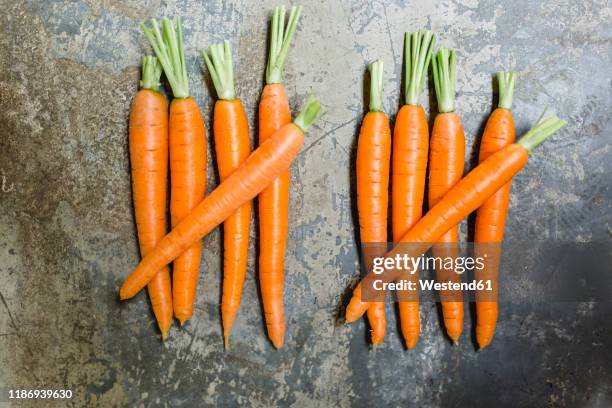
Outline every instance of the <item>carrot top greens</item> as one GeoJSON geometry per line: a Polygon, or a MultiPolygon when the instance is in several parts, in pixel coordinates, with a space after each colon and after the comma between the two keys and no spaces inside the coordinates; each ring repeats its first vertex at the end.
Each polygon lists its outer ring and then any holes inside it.
{"type": "Polygon", "coordinates": [[[144,56],[142,63],[142,76],[140,82],[140,89],[148,89],[154,91],[159,91],[161,72],[162,74],[162,68],[157,58],[153,56],[144,56]]]}
{"type": "Polygon", "coordinates": [[[301,111],[295,119],[294,124],[300,128],[304,133],[311,126],[317,117],[320,111],[320,104],[318,100],[311,94],[302,107],[301,111]]]}
{"type": "Polygon", "coordinates": [[[456,69],[456,55],[455,51],[444,48],[438,50],[437,56],[433,56],[431,61],[434,80],[435,91],[437,96],[438,105],[438,109],[440,113],[454,112],[455,108],[456,69]]]}
{"type": "Polygon", "coordinates": [[[513,98],[515,83],[516,74],[513,72],[504,72],[502,71],[497,73],[498,80],[499,96],[499,100],[498,107],[501,108],[510,110],[511,108],[513,98]]]}
{"type": "Polygon", "coordinates": [[[266,84],[282,83],[282,72],[285,60],[302,8],[302,6],[295,6],[291,8],[290,15],[285,29],[285,6],[277,6],[274,10],[271,24],[270,47],[266,70],[266,84]]]}
{"type": "Polygon", "coordinates": [[[404,95],[405,103],[409,105],[419,105],[419,96],[423,87],[431,57],[436,41],[436,37],[429,31],[406,33],[404,47],[405,45],[404,78],[404,95]]]}
{"type": "Polygon", "coordinates": [[[378,112],[382,111],[382,98],[383,76],[383,60],[377,60],[370,65],[370,91],[369,110],[372,112],[378,112]]]}
{"type": "Polygon", "coordinates": [[[173,94],[175,98],[185,98],[189,97],[189,87],[183,45],[181,21],[180,17],[177,18],[177,31],[175,31],[174,24],[168,19],[164,17],[162,21],[162,30],[160,30],[156,20],[151,19],[152,28],[147,27],[144,23],[141,23],[141,27],[147,39],[154,51],[163,68],[165,74],[172,89],[173,94]]]}
{"type": "Polygon", "coordinates": [[[222,44],[217,44],[210,47],[211,58],[210,59],[205,50],[201,50],[203,56],[211,77],[219,99],[226,100],[232,100],[236,98],[234,83],[233,65],[232,62],[231,47],[228,41],[226,41],[222,44]]]}
{"type": "Polygon", "coordinates": [[[566,121],[562,120],[555,116],[553,116],[546,119],[538,121],[518,142],[518,144],[525,148],[529,153],[557,131],[564,127],[567,123],[566,121]]]}

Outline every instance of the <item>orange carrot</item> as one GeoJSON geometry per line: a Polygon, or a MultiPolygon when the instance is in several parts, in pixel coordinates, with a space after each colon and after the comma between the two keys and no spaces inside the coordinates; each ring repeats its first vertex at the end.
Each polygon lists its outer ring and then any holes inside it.
{"type": "Polygon", "coordinates": [[[120,290],[120,299],[131,298],[147,285],[156,272],[175,259],[196,242],[202,239],[205,235],[235,212],[239,208],[256,196],[283,172],[287,170],[303,144],[304,132],[314,121],[320,109],[319,102],[311,96],[294,122],[284,126],[257,148],[241,166],[226,179],[209,195],[180,223],[167,234],[152,251],[148,253],[125,281],[120,290]]]}
{"type": "MultiPolygon", "coordinates": [[[[276,349],[281,348],[284,342],[285,326],[283,309],[284,261],[287,240],[290,174],[288,168],[258,196],[258,205],[260,229],[259,278],[263,307],[268,336],[276,349]]],[[[275,8],[271,25],[271,34],[270,53],[266,70],[266,83],[261,96],[259,106],[259,144],[263,143],[282,127],[291,122],[291,114],[285,90],[282,84],[282,71],[287,52],[299,18],[301,7],[292,7],[286,29],[284,28],[285,8],[280,6],[275,8]]]]}
{"type": "MultiPolygon", "coordinates": [[[[419,103],[419,98],[426,76],[436,38],[430,31],[405,34],[404,93],[405,104],[400,110],[396,118],[393,137],[392,166],[392,218],[393,240],[397,242],[421,218],[424,196],[429,144],[428,122],[425,112],[419,103]]],[[[398,302],[402,334],[407,348],[411,349],[415,347],[420,334],[419,303],[417,293],[412,300],[398,302]]],[[[407,278],[418,280],[418,274],[414,273],[407,278]]]]}
{"type": "MultiPolygon", "coordinates": [[[[183,46],[180,16],[177,20],[177,33],[172,22],[165,17],[162,22],[163,36],[156,21],[152,20],[153,30],[149,29],[143,23],[141,26],[162,65],[173,92],[174,97],[170,106],[169,149],[171,185],[170,210],[172,227],[177,226],[194,208],[204,197],[206,185],[206,139],[204,122],[196,102],[189,94],[188,83],[183,46]]],[[[192,315],[202,251],[201,242],[194,242],[192,246],[186,249],[182,255],[175,260],[173,270],[173,292],[174,314],[182,326],[192,315]]]]}
{"type": "MultiPolygon", "coordinates": [[[[141,255],[143,257],[153,249],[166,233],[166,204],[168,161],[168,116],[166,98],[159,93],[159,81],[162,69],[157,59],[152,56],[143,57],[141,88],[133,100],[129,123],[129,140],[134,208],[141,255]]],[[[157,272],[147,288],[155,316],[162,335],[162,340],[166,338],[172,322],[172,298],[169,268],[165,266],[157,272]]]]}
{"type": "MultiPolygon", "coordinates": [[[[369,270],[373,258],[382,255],[386,252],[387,232],[387,221],[389,174],[391,147],[391,138],[388,118],[382,110],[382,94],[383,62],[379,60],[371,64],[370,69],[371,78],[369,111],[363,120],[358,140],[356,169],[357,197],[362,253],[365,264],[369,270]]],[[[386,329],[385,305],[384,301],[371,302],[367,308],[367,314],[371,329],[371,337],[373,345],[378,345],[383,341],[386,329]]]]}
{"type": "MultiPolygon", "coordinates": [[[[215,103],[214,112],[214,135],[217,163],[221,182],[227,179],[248,157],[250,153],[250,147],[248,121],[241,101],[236,98],[234,83],[231,51],[229,41],[225,43],[211,46],[211,60],[203,49],[202,53],[214,84],[219,100],[215,103]]],[[[228,348],[229,334],[240,305],[244,281],[246,276],[251,212],[251,200],[242,206],[224,222],[224,259],[223,288],[221,309],[225,348],[228,348]]]]}
{"type": "MultiPolygon", "coordinates": [[[[455,111],[455,95],[456,75],[455,52],[442,48],[432,60],[435,88],[438,102],[439,112],[435,119],[430,144],[430,162],[428,199],[430,209],[463,177],[465,146],[464,130],[460,118],[455,111]]],[[[464,307],[460,291],[441,291],[440,295],[444,324],[448,335],[455,344],[459,340],[463,327],[464,307]]],[[[433,255],[441,259],[457,257],[458,227],[453,225],[438,241],[443,245],[434,245],[433,250],[433,255]]],[[[441,282],[461,282],[461,277],[453,270],[442,268],[437,271],[437,280],[441,282]]]]}
{"type": "MultiPolygon", "coordinates": [[[[493,284],[493,294],[481,291],[476,291],[476,337],[478,345],[482,349],[489,345],[493,338],[498,315],[497,290],[500,248],[503,236],[510,195],[511,182],[508,182],[482,205],[477,211],[475,229],[475,257],[483,257],[485,266],[482,270],[475,270],[475,280],[492,280],[493,284]],[[484,251],[483,245],[491,250],[484,251]],[[487,251],[489,256],[483,256],[487,251]]],[[[479,159],[480,163],[497,151],[514,142],[515,132],[514,122],[511,108],[515,79],[515,73],[499,72],[498,76],[499,90],[499,106],[493,112],[488,119],[480,145],[479,159]]]]}
{"type": "MultiPolygon", "coordinates": [[[[436,242],[450,229],[458,225],[464,218],[477,209],[490,197],[513,178],[527,163],[529,153],[567,123],[556,117],[551,117],[536,124],[519,142],[505,147],[492,155],[478,165],[445,194],[400,240],[401,243],[414,243],[410,250],[405,250],[405,246],[392,249],[384,256],[391,258],[398,256],[419,257],[430,248],[432,242],[436,242]]],[[[360,317],[365,311],[359,305],[376,297],[376,289],[372,287],[372,273],[363,279],[357,287],[346,311],[347,321],[353,321],[360,317]]],[[[393,281],[399,277],[398,271],[393,271],[385,277],[385,281],[393,281]]]]}

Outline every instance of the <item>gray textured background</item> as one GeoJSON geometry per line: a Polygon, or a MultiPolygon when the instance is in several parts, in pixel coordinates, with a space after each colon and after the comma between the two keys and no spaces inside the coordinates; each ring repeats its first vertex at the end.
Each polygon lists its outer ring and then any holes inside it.
{"type": "MultiPolygon", "coordinates": [[[[130,102],[138,84],[140,56],[149,49],[137,25],[143,18],[183,15],[191,91],[209,120],[213,100],[201,70],[200,48],[228,38],[234,46],[237,91],[252,121],[263,82],[267,21],[275,1],[54,0],[50,1],[0,0],[0,350],[0,386],[73,388],[75,406],[331,406],[407,405],[422,406],[573,406],[600,407],[612,405],[611,303],[577,303],[503,306],[496,337],[490,349],[477,353],[470,337],[472,325],[468,312],[461,346],[453,348],[441,333],[435,304],[423,305],[423,336],[414,352],[403,349],[391,305],[387,338],[381,347],[369,351],[364,321],[345,327],[338,318],[345,295],[358,276],[350,188],[357,127],[364,111],[363,80],[366,64],[379,56],[385,60],[384,106],[392,118],[397,110],[404,31],[430,27],[439,34],[439,44],[459,50],[457,108],[464,120],[470,154],[493,102],[492,73],[503,68],[520,71],[515,100],[517,131],[525,131],[545,106],[570,122],[567,128],[536,152],[513,186],[507,239],[608,240],[612,233],[611,197],[611,7],[608,1],[480,1],[472,0],[367,2],[323,0],[303,1],[304,11],[288,60],[285,78],[292,106],[297,107],[311,91],[321,99],[326,114],[308,134],[306,145],[292,169],[291,213],[285,298],[288,329],[285,348],[276,352],[266,339],[251,258],[240,314],[233,330],[230,351],[223,351],[219,312],[221,274],[218,229],[204,240],[205,251],[194,319],[182,330],[173,327],[169,340],[161,345],[145,294],[122,305],[117,300],[117,286],[138,261],[131,205],[126,126],[130,102]]],[[[516,264],[522,284],[528,286],[533,267],[529,257],[516,264]]],[[[216,184],[210,162],[209,189],[216,184]]]]}

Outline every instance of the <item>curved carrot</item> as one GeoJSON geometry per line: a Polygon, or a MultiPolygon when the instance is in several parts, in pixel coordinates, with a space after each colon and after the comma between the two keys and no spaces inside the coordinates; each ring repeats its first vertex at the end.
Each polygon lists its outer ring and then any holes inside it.
{"type": "MultiPolygon", "coordinates": [[[[287,240],[290,175],[288,168],[264,190],[259,195],[258,199],[260,244],[259,263],[259,281],[268,336],[276,349],[281,348],[284,342],[285,326],[283,309],[284,261],[287,240]]],[[[301,12],[301,7],[292,7],[286,29],[284,29],[285,9],[279,6],[275,8],[272,19],[270,51],[266,71],[266,84],[260,97],[259,110],[259,144],[263,143],[282,127],[291,122],[291,115],[288,99],[282,83],[282,71],[287,52],[301,12]]]]}
{"type": "Polygon", "coordinates": [[[176,258],[246,203],[251,200],[272,182],[280,174],[288,168],[303,144],[304,132],[314,121],[320,109],[319,102],[311,96],[293,123],[285,125],[254,151],[243,164],[226,179],[193,210],[190,214],[159,242],[155,249],[148,253],[125,281],[120,290],[120,299],[128,299],[138,293],[152,278],[156,272],[176,258]]]}
{"type": "MultiPolygon", "coordinates": [[[[404,91],[405,104],[400,110],[396,118],[393,136],[392,169],[392,219],[393,241],[399,240],[422,216],[428,156],[429,140],[428,123],[425,111],[419,103],[419,98],[426,76],[436,38],[430,31],[405,34],[404,91]]],[[[402,334],[407,348],[411,349],[415,347],[420,334],[420,327],[418,294],[410,295],[414,300],[398,302],[402,334]]],[[[406,276],[406,279],[418,280],[418,273],[406,276]]]]}
{"type": "MultiPolygon", "coordinates": [[[[407,251],[402,247],[395,247],[384,256],[391,258],[398,256],[419,257],[431,247],[431,243],[438,241],[441,236],[478,208],[490,197],[508,182],[524,167],[527,162],[529,153],[557,131],[567,124],[555,116],[537,123],[518,143],[509,145],[495,153],[478,165],[445,194],[442,199],[427,212],[399,242],[404,243],[417,243],[407,251]]],[[[374,297],[375,290],[367,282],[373,276],[369,275],[360,282],[355,291],[347,309],[347,314],[355,318],[364,312],[358,308],[359,304],[374,297]],[[351,308],[352,303],[358,307],[351,308]]],[[[385,281],[392,281],[398,278],[397,270],[385,277],[385,281]]]]}
{"type": "MultiPolygon", "coordinates": [[[[456,77],[455,52],[442,48],[432,60],[435,88],[438,101],[439,113],[435,119],[430,144],[430,163],[428,193],[429,206],[432,207],[462,178],[464,165],[465,145],[464,132],[460,117],[456,114],[454,106],[456,77]]],[[[440,291],[440,295],[444,324],[448,335],[455,344],[459,340],[463,327],[464,307],[460,291],[440,291]]],[[[457,257],[458,227],[454,226],[437,240],[443,245],[434,245],[433,250],[433,255],[441,259],[457,257]]],[[[442,268],[436,271],[438,282],[461,282],[461,277],[452,270],[442,268]]]]}
{"type": "MultiPolygon", "coordinates": [[[[157,59],[152,56],[145,56],[143,60],[141,88],[133,100],[129,121],[129,141],[133,195],[136,223],[141,256],[144,256],[153,249],[166,233],[166,206],[168,159],[168,116],[166,99],[158,90],[160,77],[162,69],[157,59]]],[[[166,338],[172,322],[172,298],[169,268],[165,267],[159,270],[147,287],[154,313],[162,335],[162,340],[166,338]]]]}
{"type": "MultiPolygon", "coordinates": [[[[206,138],[204,122],[197,103],[189,94],[188,83],[182,39],[181,17],[177,21],[177,33],[172,22],[165,17],[162,21],[163,36],[156,21],[152,20],[153,29],[151,30],[142,23],[142,28],[162,65],[173,92],[174,98],[170,105],[169,151],[171,184],[170,210],[172,227],[178,225],[204,197],[206,185],[206,138]]],[[[186,249],[182,255],[175,260],[173,267],[173,292],[174,314],[182,326],[192,315],[202,251],[201,242],[195,242],[191,247],[186,249]]]]}
{"type": "MultiPolygon", "coordinates": [[[[250,146],[248,122],[242,103],[235,95],[231,50],[229,42],[225,41],[223,45],[211,45],[211,52],[212,62],[204,50],[202,52],[219,98],[214,107],[214,135],[217,163],[221,182],[227,179],[248,157],[250,153],[250,146]]],[[[246,275],[251,211],[251,201],[250,200],[224,221],[224,265],[221,309],[225,348],[228,348],[229,334],[240,305],[244,281],[246,275]]]]}
{"type": "MultiPolygon", "coordinates": [[[[500,249],[503,236],[510,195],[511,182],[508,182],[482,205],[477,211],[475,229],[475,256],[479,257],[485,253],[489,256],[481,256],[484,260],[484,269],[475,271],[475,281],[491,279],[493,283],[493,293],[476,291],[476,337],[478,345],[482,349],[489,345],[493,338],[498,314],[497,289],[500,249]],[[484,250],[478,243],[485,243],[483,247],[490,248],[489,252],[484,250]]],[[[499,105],[490,116],[487,122],[480,145],[479,159],[480,163],[497,151],[514,142],[515,138],[515,128],[511,108],[515,79],[515,73],[499,72],[498,76],[499,88],[499,105]]]]}
{"type": "MultiPolygon", "coordinates": [[[[358,140],[356,171],[357,193],[357,204],[359,216],[360,234],[364,262],[369,266],[373,258],[386,253],[387,231],[387,219],[390,157],[391,151],[391,138],[388,118],[382,110],[382,92],[383,62],[379,60],[371,64],[370,69],[371,76],[370,109],[363,120],[358,140]]],[[[371,335],[373,344],[378,345],[383,341],[386,329],[384,304],[384,300],[370,303],[367,312],[372,331],[371,335]]]]}

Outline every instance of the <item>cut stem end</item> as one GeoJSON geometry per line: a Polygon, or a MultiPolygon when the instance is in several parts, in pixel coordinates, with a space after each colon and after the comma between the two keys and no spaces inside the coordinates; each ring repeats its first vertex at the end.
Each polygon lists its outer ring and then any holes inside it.
{"type": "Polygon", "coordinates": [[[537,122],[519,141],[518,144],[525,148],[529,152],[541,144],[559,130],[568,124],[567,122],[555,116],[537,122]]]}
{"type": "Polygon", "coordinates": [[[185,98],[189,97],[189,89],[182,37],[182,31],[181,18],[177,17],[177,28],[176,32],[173,22],[164,17],[162,20],[162,27],[161,31],[156,20],[152,19],[151,22],[152,28],[147,27],[144,23],[141,23],[141,27],[147,39],[154,51],[161,65],[171,87],[175,98],[185,98]]]}
{"type": "Polygon", "coordinates": [[[405,33],[404,68],[404,95],[405,103],[409,105],[419,105],[419,96],[423,88],[428,68],[436,41],[436,37],[429,31],[405,33]]]}
{"type": "Polygon", "coordinates": [[[432,57],[432,68],[434,80],[434,84],[438,103],[438,109],[440,113],[454,112],[455,107],[456,73],[456,55],[455,51],[444,48],[440,48],[436,56],[432,57]]]}
{"type": "Polygon", "coordinates": [[[162,71],[162,67],[157,58],[153,56],[148,55],[143,57],[142,68],[142,75],[141,79],[140,84],[141,89],[146,89],[151,90],[157,92],[159,91],[160,81],[162,71]]]}
{"type": "Polygon", "coordinates": [[[509,110],[511,109],[515,85],[516,73],[512,72],[499,72],[497,75],[498,79],[499,99],[498,107],[509,110]]]}
{"type": "Polygon", "coordinates": [[[300,14],[303,6],[292,6],[286,28],[285,27],[285,6],[277,6],[274,10],[271,25],[270,45],[269,56],[266,68],[266,84],[283,83],[283,72],[284,64],[293,35],[296,29],[300,14]]]}
{"type": "Polygon", "coordinates": [[[372,112],[378,112],[382,111],[382,98],[383,76],[383,60],[377,60],[370,65],[370,93],[369,110],[372,112]]]}
{"type": "Polygon", "coordinates": [[[317,117],[321,109],[319,101],[311,94],[303,106],[300,112],[294,121],[294,124],[300,128],[302,132],[306,132],[309,127],[313,124],[317,117]]]}
{"type": "Polygon", "coordinates": [[[227,40],[222,44],[218,44],[210,46],[210,51],[211,57],[209,57],[205,50],[201,50],[206,65],[208,69],[219,99],[224,100],[232,100],[236,98],[234,83],[233,65],[231,51],[231,46],[227,40]]]}

